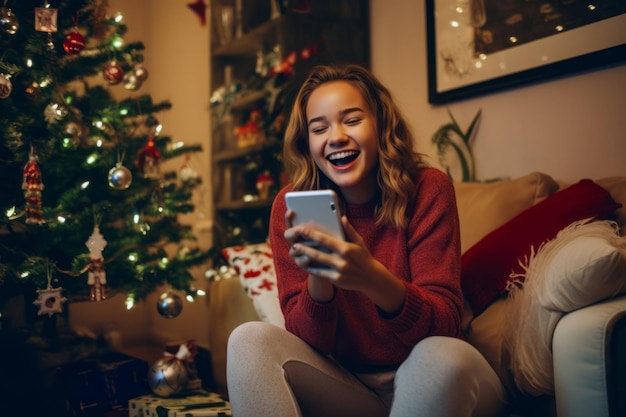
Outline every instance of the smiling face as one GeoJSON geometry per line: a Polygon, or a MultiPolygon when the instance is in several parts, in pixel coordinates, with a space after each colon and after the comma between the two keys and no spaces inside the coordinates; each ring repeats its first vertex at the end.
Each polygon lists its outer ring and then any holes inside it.
{"type": "Polygon", "coordinates": [[[306,115],[308,126],[308,142],[310,151],[316,164],[323,173],[340,188],[343,196],[348,203],[358,204],[369,201],[376,192],[377,183],[376,179],[378,162],[378,155],[376,118],[367,105],[365,100],[358,89],[347,81],[333,81],[321,85],[311,93],[306,108],[306,115]]]}

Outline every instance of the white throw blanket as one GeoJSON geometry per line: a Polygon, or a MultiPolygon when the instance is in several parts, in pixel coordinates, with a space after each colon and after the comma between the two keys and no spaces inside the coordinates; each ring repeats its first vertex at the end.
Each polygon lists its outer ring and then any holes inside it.
{"type": "Polygon", "coordinates": [[[626,238],[619,235],[619,228],[615,222],[587,219],[574,223],[559,232],[555,238],[542,244],[536,251],[531,247],[531,253],[525,263],[519,262],[526,271],[522,274],[512,274],[508,287],[510,299],[506,310],[509,324],[504,331],[504,349],[510,360],[510,368],[518,390],[530,395],[554,394],[552,358],[552,340],[554,329],[562,316],[571,311],[626,292],[626,238]]]}

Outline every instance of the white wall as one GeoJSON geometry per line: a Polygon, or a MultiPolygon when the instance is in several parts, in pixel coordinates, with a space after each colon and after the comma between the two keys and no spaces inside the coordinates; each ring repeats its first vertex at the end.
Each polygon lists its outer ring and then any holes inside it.
{"type": "MultiPolygon", "coordinates": [[[[183,217],[182,221],[193,225],[201,248],[206,249],[210,247],[211,235],[205,231],[210,227],[212,210],[209,186],[209,139],[210,135],[209,98],[209,26],[201,26],[198,18],[187,6],[188,2],[165,0],[109,0],[109,14],[122,13],[129,30],[124,38],[126,42],[140,41],[144,43],[144,65],[149,73],[148,79],[139,90],[132,92],[126,91],[121,85],[114,87],[117,98],[149,94],[155,102],[169,100],[172,104],[172,109],[158,114],[157,118],[163,126],[163,135],[171,136],[174,141],[182,141],[188,144],[201,144],[205,149],[205,153],[192,155],[189,165],[204,177],[204,183],[194,194],[195,213],[183,217]]],[[[70,308],[70,320],[73,326],[80,325],[90,327],[97,332],[115,330],[120,333],[125,344],[141,343],[147,341],[159,343],[192,339],[203,345],[208,345],[208,297],[200,297],[192,304],[185,301],[181,314],[173,319],[166,319],[157,314],[156,307],[157,298],[167,288],[163,288],[140,303],[131,311],[126,311],[123,294],[99,303],[87,302],[73,304],[70,308]]],[[[204,268],[199,267],[194,270],[195,286],[206,290],[207,283],[204,277],[204,268]]],[[[183,162],[182,158],[171,162],[167,169],[179,169],[183,162]]]]}
{"type": "MultiPolygon", "coordinates": [[[[548,173],[558,179],[572,181],[585,177],[594,178],[626,174],[626,132],[624,125],[626,102],[626,64],[612,68],[540,83],[534,85],[449,104],[450,109],[463,129],[468,126],[477,110],[482,108],[482,120],[474,142],[474,149],[478,180],[506,176],[515,177],[536,170],[548,173]]],[[[446,106],[431,106],[427,100],[427,72],[424,0],[371,0],[371,45],[372,69],[391,90],[412,125],[417,136],[419,149],[431,155],[436,164],[437,155],[430,142],[430,137],[440,125],[449,122],[446,106]]]]}
{"type": "MultiPolygon", "coordinates": [[[[148,21],[148,35],[145,39],[146,47],[146,65],[150,70],[150,83],[147,90],[155,101],[168,100],[172,103],[172,109],[157,116],[163,127],[163,134],[172,136],[173,141],[182,141],[188,144],[201,144],[206,151],[201,154],[193,154],[188,164],[203,177],[204,183],[194,193],[193,199],[196,209],[194,213],[184,217],[182,221],[193,225],[201,247],[207,250],[210,246],[210,237],[196,226],[208,224],[212,211],[209,184],[209,139],[210,135],[209,98],[209,39],[208,26],[201,26],[198,18],[186,5],[190,2],[165,0],[140,1],[144,5],[139,15],[133,13],[128,19],[148,21]]],[[[208,344],[208,297],[198,297],[194,303],[184,302],[183,312],[175,319],[165,319],[158,314],[155,307],[160,291],[146,301],[150,314],[149,326],[153,336],[158,340],[181,340],[192,339],[204,344],[208,344]]],[[[205,290],[207,285],[202,268],[195,270],[196,286],[205,290]]],[[[119,4],[119,8],[128,8],[132,2],[117,0],[110,4],[119,4]]],[[[172,161],[169,169],[179,169],[184,160],[172,161]]]]}

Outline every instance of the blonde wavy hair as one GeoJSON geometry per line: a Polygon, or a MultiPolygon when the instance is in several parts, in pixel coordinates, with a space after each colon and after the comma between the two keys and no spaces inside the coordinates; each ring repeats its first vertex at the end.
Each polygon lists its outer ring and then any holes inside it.
{"type": "Polygon", "coordinates": [[[375,117],[378,137],[378,152],[377,183],[379,188],[376,215],[378,224],[390,224],[400,228],[406,226],[406,212],[415,189],[415,181],[420,169],[425,166],[423,155],[413,149],[414,138],[410,128],[393,101],[389,90],[370,72],[361,66],[353,65],[321,65],[313,68],[297,94],[287,125],[283,147],[283,163],[294,190],[310,190],[324,188],[333,188],[341,198],[341,191],[317,167],[310,153],[308,142],[308,126],[306,112],[308,101],[313,91],[324,83],[335,81],[347,81],[360,91],[369,109],[375,117]]]}

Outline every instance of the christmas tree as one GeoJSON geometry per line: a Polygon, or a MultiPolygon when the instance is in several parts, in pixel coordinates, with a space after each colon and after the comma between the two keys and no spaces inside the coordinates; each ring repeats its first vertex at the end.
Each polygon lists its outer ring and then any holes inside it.
{"type": "Polygon", "coordinates": [[[124,43],[126,27],[119,15],[111,15],[105,0],[58,0],[52,6],[40,0],[7,1],[0,9],[0,213],[0,303],[17,294],[24,294],[27,303],[31,300],[40,315],[59,313],[65,300],[102,300],[118,293],[125,293],[129,308],[163,283],[194,296],[190,268],[207,260],[210,254],[193,248],[189,243],[195,239],[189,227],[179,222],[178,215],[192,211],[191,196],[201,179],[186,163],[189,153],[202,151],[198,145],[186,146],[162,134],[157,114],[171,108],[170,102],[155,102],[140,90],[149,73],[142,63],[144,46],[141,42],[124,43]]]}

